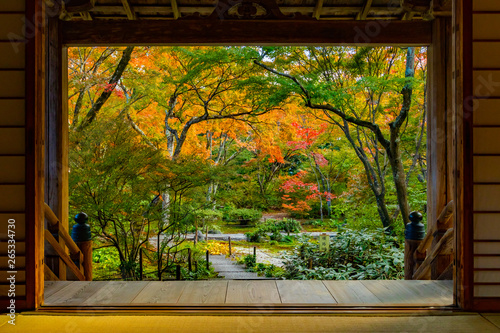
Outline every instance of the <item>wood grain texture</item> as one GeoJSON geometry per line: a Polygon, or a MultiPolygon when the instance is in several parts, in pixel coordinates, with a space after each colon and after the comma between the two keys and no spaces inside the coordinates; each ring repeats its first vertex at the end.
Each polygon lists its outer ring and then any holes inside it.
{"type": "Polygon", "coordinates": [[[185,287],[181,296],[177,302],[187,304],[221,304],[225,302],[226,296],[227,287],[228,281],[194,281],[189,283],[189,286],[185,287]]]}
{"type": "Polygon", "coordinates": [[[210,281],[200,281],[106,282],[102,281],[82,282],[53,281],[45,283],[45,305],[127,305],[173,306],[214,305],[221,306],[225,304],[229,306],[234,305],[274,306],[281,304],[293,305],[356,306],[371,306],[404,304],[409,306],[416,305],[448,306],[453,302],[453,286],[452,281],[311,281],[232,280],[228,281],[212,280],[210,281]],[[383,295],[378,298],[377,293],[383,295]],[[366,288],[365,283],[371,288],[366,288]]]}
{"type": "Polygon", "coordinates": [[[132,300],[131,304],[153,304],[157,303],[166,304],[170,304],[177,303],[179,299],[185,288],[190,285],[184,281],[153,281],[148,283],[140,293],[132,300]]]}
{"type": "Polygon", "coordinates": [[[74,283],[74,281],[56,281],[47,281],[43,284],[45,284],[45,289],[44,298],[46,299],[50,298],[53,294],[61,290],[70,284],[74,283]]]}
{"type": "Polygon", "coordinates": [[[452,25],[453,29],[452,66],[453,71],[452,84],[452,104],[454,115],[452,126],[455,134],[453,139],[455,143],[456,161],[456,169],[454,174],[456,187],[453,197],[456,207],[454,225],[457,243],[455,255],[456,270],[455,275],[455,291],[458,307],[467,308],[472,304],[471,272],[472,268],[472,204],[473,198],[472,181],[472,173],[473,143],[471,106],[472,92],[472,65],[473,61],[472,32],[472,1],[466,1],[455,1],[453,8],[452,25]]]}
{"type": "Polygon", "coordinates": [[[228,284],[226,303],[230,304],[234,303],[254,304],[265,304],[281,303],[280,296],[278,292],[277,286],[275,281],[269,280],[258,281],[230,280],[228,284]]]}
{"type": "Polygon", "coordinates": [[[63,37],[63,43],[69,46],[94,45],[120,45],[138,43],[138,44],[177,45],[207,44],[258,45],[270,44],[277,45],[318,44],[325,45],[355,43],[365,43],[373,45],[385,44],[426,45],[431,44],[431,23],[423,21],[407,22],[397,21],[382,25],[376,22],[356,21],[339,21],[293,20],[269,21],[259,20],[252,21],[246,20],[184,20],[112,21],[98,21],[64,22],[62,27],[63,37]],[[379,33],[372,33],[375,29],[379,33]]]}
{"type": "Polygon", "coordinates": [[[113,304],[127,304],[131,302],[135,297],[149,282],[143,281],[110,281],[105,285],[96,293],[86,299],[82,304],[96,304],[100,305],[113,304]]]}
{"type": "Polygon", "coordinates": [[[45,297],[45,304],[49,304],[53,305],[60,304],[60,305],[81,304],[88,298],[105,286],[109,282],[99,281],[92,282],[80,281],[71,282],[67,281],[58,281],[56,282],[45,282],[46,293],[45,297]]]}
{"type": "Polygon", "coordinates": [[[304,280],[277,280],[276,283],[281,300],[281,303],[311,304],[335,304],[337,303],[323,283],[322,281],[314,280],[310,281],[304,280]]]}
{"type": "Polygon", "coordinates": [[[333,297],[334,297],[338,304],[380,304],[381,300],[376,297],[361,281],[323,281],[324,284],[330,292],[333,297]]]}
{"type": "MultiPolygon", "coordinates": [[[[368,289],[379,299],[384,303],[393,304],[422,304],[433,305],[442,304],[441,299],[441,295],[436,299],[435,289],[428,286],[438,281],[406,281],[400,280],[396,281],[374,280],[362,281],[363,285],[368,289]],[[432,288],[430,292],[428,288],[432,288]]],[[[447,294],[448,304],[449,305],[453,304],[453,298],[451,292],[447,294]]]]}

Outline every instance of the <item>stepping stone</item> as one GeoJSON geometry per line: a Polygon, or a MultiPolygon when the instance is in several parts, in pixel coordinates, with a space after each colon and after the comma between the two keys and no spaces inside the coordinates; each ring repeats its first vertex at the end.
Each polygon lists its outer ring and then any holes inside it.
{"type": "Polygon", "coordinates": [[[225,257],[225,255],[210,255],[209,259],[215,272],[219,273],[219,276],[225,279],[243,280],[268,279],[268,278],[260,276],[254,272],[247,272],[243,266],[237,264],[230,259],[225,257]]]}

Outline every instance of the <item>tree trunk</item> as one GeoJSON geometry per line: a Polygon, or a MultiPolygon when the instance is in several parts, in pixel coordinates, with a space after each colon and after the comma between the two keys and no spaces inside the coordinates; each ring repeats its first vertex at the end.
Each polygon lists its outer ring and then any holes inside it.
{"type": "Polygon", "coordinates": [[[395,184],[396,192],[398,203],[401,213],[403,220],[403,226],[410,222],[409,219],[409,210],[407,191],[406,180],[406,176],[403,165],[400,152],[398,143],[394,142],[391,146],[392,146],[390,151],[388,151],[388,155],[391,166],[394,184],[395,184]]]}

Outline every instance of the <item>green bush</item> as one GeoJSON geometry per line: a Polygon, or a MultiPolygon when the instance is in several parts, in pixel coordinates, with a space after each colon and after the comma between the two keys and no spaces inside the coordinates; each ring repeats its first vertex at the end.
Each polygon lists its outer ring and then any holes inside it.
{"type": "Polygon", "coordinates": [[[211,221],[220,220],[221,220],[223,216],[223,212],[217,210],[207,209],[200,209],[202,210],[197,210],[194,214],[197,219],[203,219],[211,221]]]}
{"type": "Polygon", "coordinates": [[[261,242],[264,235],[266,235],[260,230],[258,229],[252,232],[245,233],[246,238],[248,242],[252,242],[257,243],[261,242]]]}
{"type": "Polygon", "coordinates": [[[206,266],[206,261],[204,260],[199,260],[196,265],[197,269],[195,269],[195,265],[193,263],[192,270],[194,270],[190,272],[188,268],[183,266],[182,268],[181,266],[181,278],[184,280],[193,280],[206,279],[215,278],[218,274],[218,273],[214,271],[214,270],[211,264],[207,270],[206,266]]]}
{"type": "Polygon", "coordinates": [[[271,241],[282,242],[290,242],[294,240],[289,236],[291,235],[283,236],[280,232],[293,233],[300,232],[301,228],[300,222],[292,219],[284,219],[280,221],[273,219],[269,219],[264,222],[262,222],[257,225],[257,229],[252,232],[246,233],[247,241],[252,242],[261,242],[268,234],[271,241]]]}
{"type": "Polygon", "coordinates": [[[244,255],[243,261],[247,269],[253,271],[255,266],[256,266],[256,260],[255,256],[251,255],[246,255],[245,257],[244,255]]]}
{"type": "Polygon", "coordinates": [[[402,279],[404,275],[404,250],[395,237],[388,235],[381,229],[375,231],[343,229],[337,235],[334,241],[330,241],[330,251],[320,253],[318,244],[314,241],[303,239],[293,254],[284,257],[285,269],[284,276],[288,279],[313,279],[336,280],[364,280],[387,279],[402,279]],[[312,258],[312,269],[309,268],[309,263],[312,258]]]}
{"type": "Polygon", "coordinates": [[[225,211],[226,219],[230,221],[255,222],[262,218],[262,212],[258,210],[245,208],[240,208],[238,209],[232,209],[226,212],[225,211]]]}

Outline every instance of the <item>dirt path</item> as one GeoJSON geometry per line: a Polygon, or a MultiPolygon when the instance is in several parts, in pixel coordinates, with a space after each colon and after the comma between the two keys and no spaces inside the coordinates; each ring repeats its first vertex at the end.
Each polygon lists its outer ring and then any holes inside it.
{"type": "Polygon", "coordinates": [[[264,221],[268,219],[272,219],[281,220],[284,218],[290,218],[290,213],[288,212],[269,212],[267,213],[263,213],[263,215],[261,219],[261,221],[264,221]]]}
{"type": "MultiPolygon", "coordinates": [[[[279,254],[272,254],[265,250],[257,248],[256,251],[256,263],[272,264],[276,266],[282,267],[283,265],[282,259],[281,259],[279,254]]],[[[237,256],[242,256],[250,254],[254,255],[253,254],[253,247],[233,246],[233,253],[237,256]]]]}

